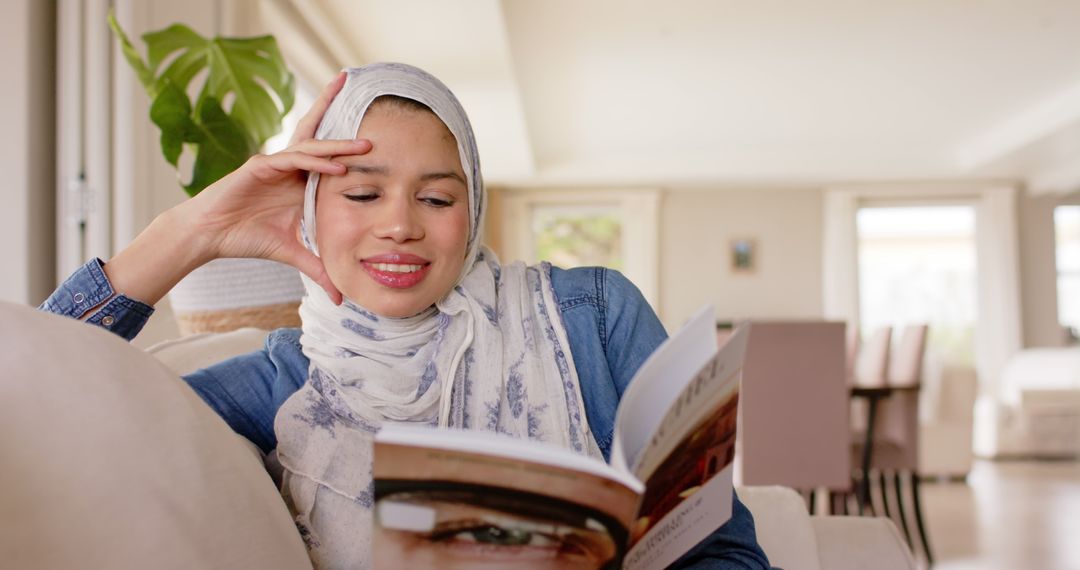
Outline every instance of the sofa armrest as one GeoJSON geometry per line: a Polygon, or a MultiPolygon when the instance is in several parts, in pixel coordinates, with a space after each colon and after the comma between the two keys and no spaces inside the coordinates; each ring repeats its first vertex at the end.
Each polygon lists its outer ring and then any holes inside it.
{"type": "Polygon", "coordinates": [[[0,567],[48,570],[74,568],[144,568],[185,570],[195,568],[311,569],[306,549],[290,513],[259,458],[248,453],[233,431],[179,378],[159,361],[102,328],[22,306],[0,302],[0,370],[0,455],[3,466],[0,489],[0,567]]]}
{"type": "Polygon", "coordinates": [[[810,518],[816,537],[821,568],[827,570],[852,570],[863,569],[886,570],[914,570],[916,565],[911,551],[890,519],[880,517],[815,516],[810,518]]]}

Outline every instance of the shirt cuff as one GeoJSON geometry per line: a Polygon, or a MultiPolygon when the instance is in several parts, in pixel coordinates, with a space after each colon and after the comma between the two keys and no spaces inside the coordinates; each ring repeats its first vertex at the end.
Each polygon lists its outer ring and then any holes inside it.
{"type": "Polygon", "coordinates": [[[62,283],[39,308],[49,312],[83,320],[109,330],[129,340],[135,337],[145,324],[154,311],[153,307],[115,292],[103,269],[104,262],[96,258],[87,262],[62,283]]]}

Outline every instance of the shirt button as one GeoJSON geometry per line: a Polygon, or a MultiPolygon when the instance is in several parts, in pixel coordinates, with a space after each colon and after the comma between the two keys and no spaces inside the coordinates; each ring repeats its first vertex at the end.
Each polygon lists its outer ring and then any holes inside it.
{"type": "Polygon", "coordinates": [[[74,293],[73,299],[76,304],[80,304],[84,302],[85,298],[84,294],[80,292],[79,292],[75,294],[74,293]]]}
{"type": "Polygon", "coordinates": [[[102,319],[101,323],[105,326],[107,327],[112,325],[115,321],[114,317],[110,315],[105,315],[102,319]]]}

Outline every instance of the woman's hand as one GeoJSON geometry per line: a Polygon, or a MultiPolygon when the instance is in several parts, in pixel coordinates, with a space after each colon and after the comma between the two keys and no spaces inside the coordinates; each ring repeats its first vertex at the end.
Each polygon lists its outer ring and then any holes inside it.
{"type": "Polygon", "coordinates": [[[333,301],[340,303],[342,295],[330,280],[320,259],[303,247],[299,240],[299,228],[303,213],[304,191],[308,172],[332,175],[345,174],[346,167],[332,160],[334,156],[364,154],[372,148],[367,140],[313,140],[314,133],[327,108],[344,83],[345,75],[341,72],[323,91],[299,124],[287,149],[270,155],[255,155],[238,169],[209,186],[193,198],[162,214],[130,246],[107,263],[106,271],[117,290],[148,303],[154,304],[191,270],[213,259],[227,257],[265,258],[285,263],[297,268],[325,289],[333,301]]]}

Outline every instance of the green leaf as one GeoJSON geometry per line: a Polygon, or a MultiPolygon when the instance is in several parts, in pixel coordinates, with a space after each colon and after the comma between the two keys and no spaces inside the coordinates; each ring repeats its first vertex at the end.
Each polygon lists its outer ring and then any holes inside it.
{"type": "Polygon", "coordinates": [[[217,100],[207,96],[196,109],[196,115],[199,120],[193,137],[197,145],[191,181],[184,188],[189,195],[193,196],[210,184],[241,166],[247,159],[258,151],[259,145],[254,142],[240,124],[226,114],[217,100]]]}
{"type": "Polygon", "coordinates": [[[176,168],[184,148],[192,149],[196,155],[190,182],[184,188],[191,196],[244,163],[269,138],[280,131],[282,118],[293,106],[295,94],[295,79],[288,70],[272,36],[245,38],[205,38],[185,25],[177,24],[142,35],[147,47],[147,58],[145,62],[110,13],[110,24],[121,45],[123,53],[151,97],[151,119],[161,130],[161,149],[166,160],[176,168]],[[198,92],[195,104],[191,103],[189,94],[198,92]],[[199,77],[202,85],[193,84],[199,77]]]}
{"type": "MultiPolygon", "coordinates": [[[[208,40],[184,24],[174,24],[164,29],[146,33],[141,37],[148,46],[149,66],[156,75],[159,71],[159,67],[170,55],[178,50],[205,50],[208,40]]],[[[178,83],[178,85],[186,87],[186,83],[178,83]]]]}
{"type": "Polygon", "coordinates": [[[187,95],[174,84],[166,79],[163,83],[158,95],[152,103],[150,111],[150,118],[159,128],[161,132],[160,142],[163,154],[170,164],[177,168],[183,142],[194,142],[195,134],[197,127],[191,117],[191,105],[187,95]]]}
{"type": "Polygon", "coordinates": [[[291,109],[294,98],[295,88],[293,76],[286,67],[273,37],[265,36],[250,38],[216,38],[207,40],[184,25],[174,24],[167,29],[143,35],[148,47],[150,67],[161,77],[166,77],[186,92],[192,80],[205,68],[208,72],[199,98],[212,97],[220,102],[231,101],[230,116],[244,127],[260,144],[280,131],[281,118],[291,109]],[[161,69],[165,61],[175,56],[173,60],[161,69]]]}
{"type": "Polygon", "coordinates": [[[151,98],[155,98],[156,94],[153,90],[155,82],[154,75],[144,62],[141,56],[122,29],[119,24],[112,9],[110,9],[107,18],[108,24],[118,39],[123,54],[131,67],[151,98]]]}
{"type": "Polygon", "coordinates": [[[225,100],[227,94],[231,93],[236,97],[229,115],[248,127],[260,144],[280,130],[280,119],[291,109],[295,88],[292,75],[285,66],[275,40],[269,36],[247,39],[214,39],[210,53],[210,72],[207,82],[209,94],[221,101],[225,100]]]}

